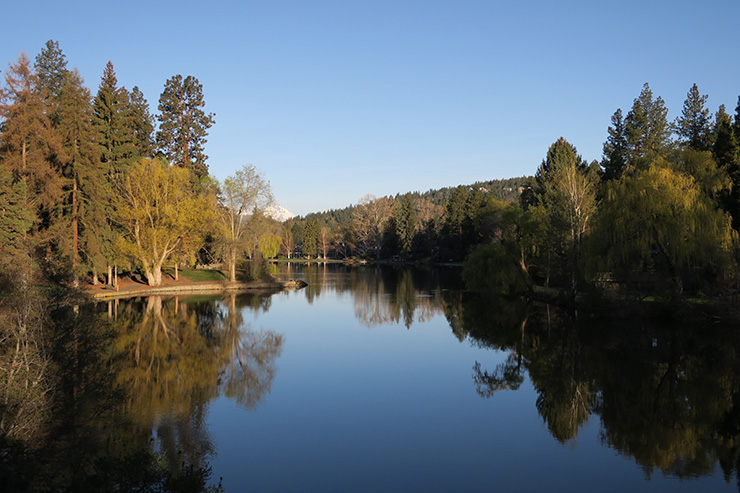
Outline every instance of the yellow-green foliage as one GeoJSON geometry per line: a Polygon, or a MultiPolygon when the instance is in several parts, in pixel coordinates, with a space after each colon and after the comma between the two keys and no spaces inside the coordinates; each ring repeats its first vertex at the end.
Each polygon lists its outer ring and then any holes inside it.
{"type": "Polygon", "coordinates": [[[500,293],[504,294],[520,292],[526,289],[526,280],[523,272],[518,262],[519,253],[514,244],[491,244],[487,245],[479,245],[472,250],[463,263],[462,275],[468,289],[475,291],[500,293]]]}
{"type": "Polygon", "coordinates": [[[727,265],[733,234],[730,217],[726,212],[719,210],[697,181],[689,174],[672,169],[663,161],[657,161],[651,166],[609,183],[600,208],[595,245],[602,254],[597,256],[601,269],[613,269],[651,258],[651,249],[656,249],[666,257],[668,262],[677,269],[690,267],[699,268],[711,264],[718,268],[727,265]]]}
{"type": "Polygon", "coordinates": [[[119,252],[141,263],[151,286],[161,283],[161,268],[174,251],[186,245],[190,248],[199,248],[203,233],[214,208],[212,196],[194,193],[190,186],[192,173],[187,169],[169,166],[165,161],[144,159],[131,166],[129,173],[119,183],[118,194],[115,200],[117,219],[122,231],[115,244],[119,252]]]}

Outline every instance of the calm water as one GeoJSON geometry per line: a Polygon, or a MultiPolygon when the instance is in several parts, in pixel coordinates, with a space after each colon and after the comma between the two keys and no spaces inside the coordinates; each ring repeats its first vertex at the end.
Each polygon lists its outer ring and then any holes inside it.
{"type": "Polygon", "coordinates": [[[137,299],[94,308],[110,321],[114,331],[106,356],[108,377],[126,395],[103,426],[93,427],[107,451],[148,446],[168,459],[213,468],[213,484],[221,477],[225,491],[496,491],[636,490],[679,491],[736,490],[740,447],[740,350],[734,335],[715,326],[683,328],[630,320],[608,325],[574,319],[558,311],[520,301],[474,297],[460,291],[459,270],[417,270],[372,267],[296,266],[278,276],[306,279],[309,288],[271,295],[137,299]]]}

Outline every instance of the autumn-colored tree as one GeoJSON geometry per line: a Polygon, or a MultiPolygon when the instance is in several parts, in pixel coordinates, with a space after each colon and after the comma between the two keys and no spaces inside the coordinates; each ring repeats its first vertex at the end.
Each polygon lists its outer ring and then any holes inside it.
{"type": "Polygon", "coordinates": [[[24,53],[19,56],[17,63],[11,64],[5,74],[5,85],[0,93],[0,161],[4,167],[12,172],[15,180],[25,179],[28,205],[39,211],[38,219],[42,220],[59,201],[62,194],[62,180],[58,169],[52,165],[52,160],[61,150],[59,140],[46,113],[46,105],[43,97],[38,90],[38,80],[27,57],[24,53]]]}

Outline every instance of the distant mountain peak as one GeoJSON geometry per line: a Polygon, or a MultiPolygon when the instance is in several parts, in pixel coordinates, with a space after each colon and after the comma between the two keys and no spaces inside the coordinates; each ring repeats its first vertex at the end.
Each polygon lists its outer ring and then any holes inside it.
{"type": "Polygon", "coordinates": [[[283,207],[279,205],[274,205],[269,207],[265,210],[265,214],[270,217],[278,221],[283,222],[290,219],[297,216],[291,212],[283,207]]]}

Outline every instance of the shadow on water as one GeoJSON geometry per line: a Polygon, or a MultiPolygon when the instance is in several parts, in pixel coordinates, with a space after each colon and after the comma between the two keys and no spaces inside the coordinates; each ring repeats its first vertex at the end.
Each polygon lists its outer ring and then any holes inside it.
{"type": "MultiPolygon", "coordinates": [[[[4,399],[0,406],[2,417],[0,445],[0,488],[4,491],[20,490],[89,491],[216,491],[220,486],[208,486],[211,474],[208,462],[215,451],[205,424],[209,402],[223,394],[245,409],[254,410],[270,390],[284,338],[270,330],[256,330],[243,320],[242,310],[265,311],[270,307],[269,297],[248,294],[232,295],[222,298],[166,298],[155,296],[84,307],[64,307],[41,315],[38,331],[29,335],[27,357],[39,360],[34,378],[38,385],[27,385],[28,380],[6,378],[1,382],[4,399]]],[[[18,360],[6,346],[0,364],[6,377],[18,360]]],[[[13,321],[6,311],[4,321],[13,321]]]]}

